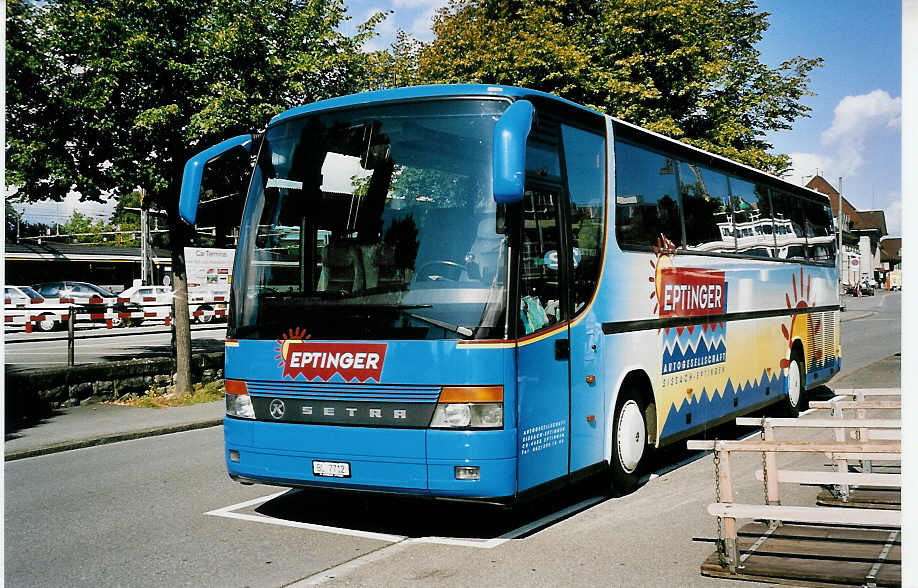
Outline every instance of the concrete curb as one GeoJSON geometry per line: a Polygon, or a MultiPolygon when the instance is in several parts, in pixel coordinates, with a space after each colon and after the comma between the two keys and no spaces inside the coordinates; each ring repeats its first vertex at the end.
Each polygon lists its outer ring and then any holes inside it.
{"type": "Polygon", "coordinates": [[[177,425],[169,425],[135,431],[123,432],[58,443],[41,447],[12,452],[5,455],[4,461],[11,461],[55,453],[130,440],[218,426],[223,425],[223,418],[218,418],[177,425]]]}
{"type": "Polygon", "coordinates": [[[840,322],[846,322],[860,319],[868,317],[877,313],[871,311],[867,311],[849,312],[851,311],[841,314],[840,322]]]}

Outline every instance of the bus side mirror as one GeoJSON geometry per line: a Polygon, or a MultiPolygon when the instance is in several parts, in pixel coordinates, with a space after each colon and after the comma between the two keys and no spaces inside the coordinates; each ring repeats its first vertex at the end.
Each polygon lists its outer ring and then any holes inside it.
{"type": "Polygon", "coordinates": [[[521,201],[523,196],[526,164],[526,146],[534,116],[534,107],[530,101],[521,100],[512,104],[502,115],[495,125],[493,140],[493,197],[497,203],[509,203],[521,201]]]}
{"type": "Polygon", "coordinates": [[[254,144],[254,137],[250,135],[241,135],[224,141],[197,154],[188,160],[184,168],[179,204],[179,214],[187,222],[193,225],[196,219],[204,168],[207,163],[236,148],[241,147],[250,153],[254,144]]]}

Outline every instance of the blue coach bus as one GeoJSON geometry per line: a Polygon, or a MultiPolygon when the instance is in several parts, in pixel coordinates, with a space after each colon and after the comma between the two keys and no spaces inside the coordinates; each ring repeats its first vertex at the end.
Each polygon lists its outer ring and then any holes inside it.
{"type": "Polygon", "coordinates": [[[236,252],[226,345],[225,460],[234,480],[297,487],[315,486],[509,502],[605,471],[616,492],[635,488],[655,449],[774,402],[793,415],[806,390],[829,379],[840,367],[835,232],[826,196],[545,93],[504,86],[444,85],[367,92],[297,107],[273,118],[262,135],[232,138],[188,160],[179,209],[189,224],[195,222],[203,167],[240,146],[255,156],[236,252]]]}

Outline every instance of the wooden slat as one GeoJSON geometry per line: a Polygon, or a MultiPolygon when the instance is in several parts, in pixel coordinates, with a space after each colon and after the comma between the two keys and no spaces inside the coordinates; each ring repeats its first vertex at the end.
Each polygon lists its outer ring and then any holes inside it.
{"type": "MultiPolygon", "coordinates": [[[[767,418],[766,425],[776,428],[856,428],[879,429],[901,429],[901,419],[829,419],[807,418],[767,418]]],[[[742,426],[761,426],[763,420],[753,417],[737,417],[736,424],[742,426]]]]}
{"type": "Polygon", "coordinates": [[[841,396],[855,396],[859,394],[865,396],[901,396],[901,388],[869,388],[867,389],[842,389],[834,390],[834,394],[841,396]]]}
{"type": "Polygon", "coordinates": [[[816,504],[822,506],[835,506],[861,508],[871,508],[901,510],[901,491],[897,489],[882,489],[874,487],[868,488],[856,488],[851,491],[845,500],[826,490],[819,493],[816,500],[816,504]]]}
{"type": "Polygon", "coordinates": [[[711,503],[707,509],[710,515],[721,517],[753,519],[758,518],[805,523],[834,524],[871,527],[882,526],[901,527],[901,511],[873,509],[853,509],[838,507],[811,507],[724,503],[711,503]]]}
{"type": "MultiPolygon", "coordinates": [[[[861,451],[849,452],[839,451],[837,452],[826,452],[826,456],[832,459],[857,460],[886,461],[891,461],[896,462],[900,461],[900,457],[893,457],[897,454],[892,454],[885,452],[867,452],[861,451]]],[[[901,456],[901,452],[897,455],[901,456]]]]}
{"type": "Polygon", "coordinates": [[[901,409],[901,401],[833,401],[809,401],[809,408],[828,409],[868,409],[872,410],[881,409],[901,409]]]}
{"type": "MultiPolygon", "coordinates": [[[[840,586],[863,586],[869,576],[873,571],[877,586],[901,586],[901,566],[896,562],[902,558],[898,539],[891,539],[893,531],[835,527],[818,527],[784,524],[772,533],[758,550],[747,557],[742,567],[732,574],[720,564],[717,553],[713,553],[701,566],[702,574],[715,577],[758,581],[791,585],[836,588],[840,586]],[[794,535],[810,536],[821,535],[824,540],[795,540],[794,535]],[[858,561],[845,561],[848,554],[858,561]],[[883,554],[886,545],[891,545],[887,554],[883,554]]],[[[741,534],[750,535],[742,539],[741,546],[745,549],[768,530],[767,526],[751,522],[741,530],[741,534]]]]}
{"type": "MultiPolygon", "coordinates": [[[[882,454],[886,456],[872,459],[892,459],[890,454],[901,454],[901,442],[897,441],[854,442],[824,441],[809,442],[805,441],[762,441],[753,438],[741,441],[725,440],[687,440],[687,449],[692,450],[710,450],[717,449],[723,451],[749,452],[754,451],[817,452],[831,453],[836,455],[847,454],[882,454]]],[[[855,457],[851,459],[860,459],[860,457],[855,457]]]]}
{"type": "Polygon", "coordinates": [[[861,437],[865,437],[865,432],[868,440],[902,440],[901,430],[879,429],[869,429],[861,432],[861,437]]]}
{"type": "MultiPolygon", "coordinates": [[[[901,487],[901,474],[895,474],[835,472],[819,471],[785,470],[778,469],[777,474],[778,482],[785,483],[814,484],[836,484],[865,485],[887,487],[901,487]]],[[[763,470],[759,469],[755,472],[756,479],[760,481],[764,480],[763,470]]]]}

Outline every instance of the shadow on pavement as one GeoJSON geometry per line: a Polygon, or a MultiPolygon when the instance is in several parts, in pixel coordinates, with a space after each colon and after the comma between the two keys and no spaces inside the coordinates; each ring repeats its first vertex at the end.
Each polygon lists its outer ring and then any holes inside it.
{"type": "Polygon", "coordinates": [[[531,535],[605,499],[597,496],[599,489],[594,482],[587,482],[513,508],[495,505],[433,500],[427,498],[341,492],[313,489],[300,489],[292,490],[255,508],[255,512],[264,516],[282,520],[415,538],[422,537],[436,537],[486,540],[500,537],[519,538],[531,535]],[[593,498],[579,508],[570,508],[593,498]],[[547,518],[542,524],[533,524],[547,518]]]}
{"type": "MultiPolygon", "coordinates": [[[[398,496],[319,489],[295,489],[254,508],[255,513],[275,519],[369,532],[411,537],[436,537],[469,539],[518,538],[530,536],[584,510],[610,499],[607,474],[602,473],[556,492],[514,506],[503,506],[435,500],[413,496],[398,496]]],[[[709,452],[690,451],[685,448],[685,441],[680,441],[655,453],[650,473],[643,478],[642,486],[655,476],[660,476],[707,456],[709,452]]],[[[728,423],[699,433],[691,437],[695,439],[739,439],[757,431],[755,427],[741,427],[728,423]]],[[[816,389],[816,398],[832,398],[831,390],[816,389]]],[[[771,415],[773,408],[766,412],[760,411],[747,416],[771,415]]],[[[642,492],[640,486],[633,492],[642,492]]]]}

